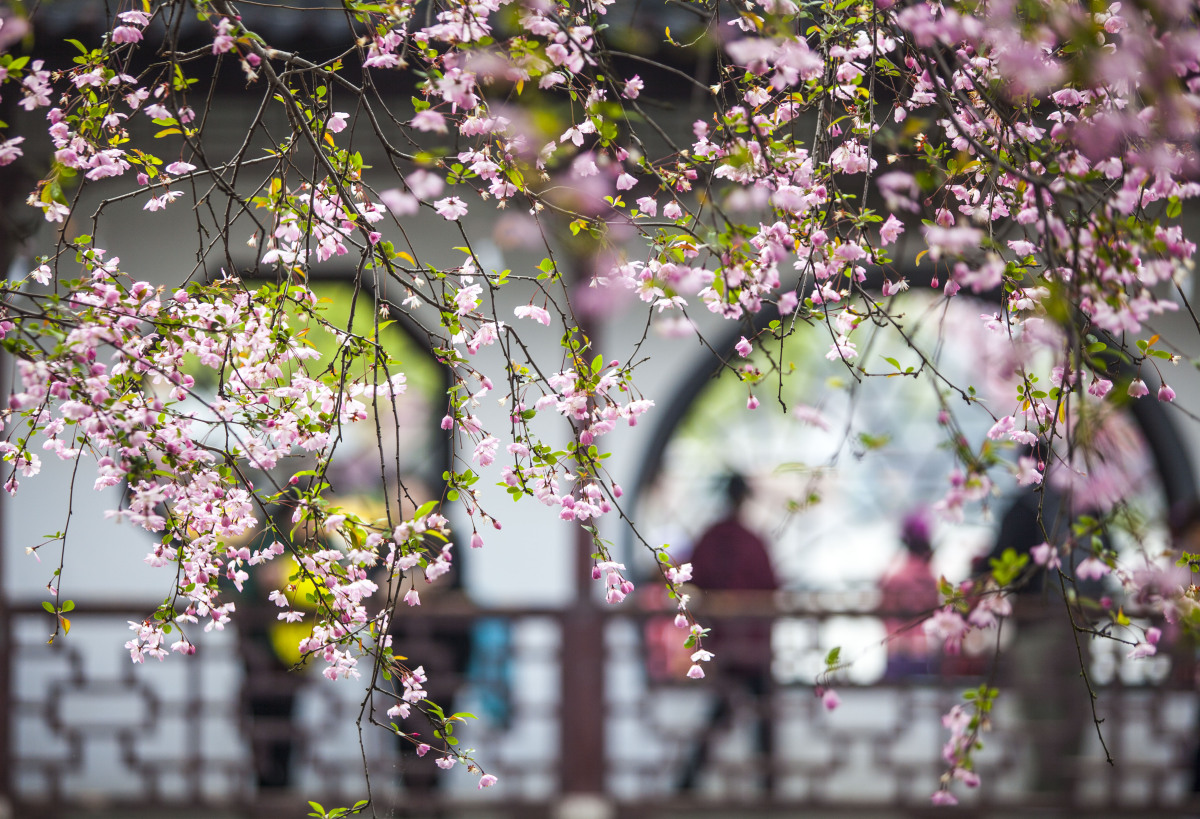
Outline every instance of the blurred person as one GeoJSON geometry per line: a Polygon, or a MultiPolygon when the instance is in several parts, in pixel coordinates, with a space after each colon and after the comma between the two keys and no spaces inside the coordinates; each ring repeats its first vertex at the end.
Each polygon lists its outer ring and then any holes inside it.
{"type": "MultiPolygon", "coordinates": [[[[766,760],[763,788],[769,793],[772,787],[772,722],[765,708],[771,677],[771,622],[767,620],[717,616],[707,618],[712,631],[704,641],[704,647],[716,655],[713,665],[716,698],[703,732],[689,755],[679,781],[679,791],[692,792],[708,760],[714,735],[725,726],[732,714],[735,698],[748,695],[753,704],[755,728],[754,752],[766,760]]],[[[708,528],[696,544],[691,557],[693,585],[706,592],[775,592],[779,586],[766,543],[742,521],[744,510],[751,493],[749,484],[744,476],[733,472],[725,479],[726,515],[708,528]]]]}
{"type": "Polygon", "coordinates": [[[886,677],[892,679],[933,673],[936,669],[928,638],[920,625],[921,616],[931,614],[938,606],[939,598],[937,582],[930,565],[933,553],[931,531],[932,525],[927,510],[912,511],[902,522],[901,536],[904,552],[896,558],[879,582],[881,595],[880,608],[887,616],[884,620],[887,636],[888,657],[886,677]]]}
{"type": "MultiPolygon", "coordinates": [[[[1009,657],[1000,680],[1015,689],[1025,724],[1025,734],[1030,740],[1031,787],[1034,794],[1070,800],[1077,778],[1077,764],[1089,715],[1089,693],[1079,674],[1087,662],[1087,634],[1076,636],[1072,622],[1082,614],[1074,603],[1069,612],[1057,568],[1034,566],[1033,550],[1045,543],[1062,544],[1070,538],[1069,503],[1051,487],[1028,490],[1016,499],[1004,514],[989,561],[1001,559],[1006,550],[1030,558],[1013,590],[1018,597],[1016,635],[1007,652],[1009,657]]],[[[1072,572],[1073,558],[1064,569],[1072,572]]]]}

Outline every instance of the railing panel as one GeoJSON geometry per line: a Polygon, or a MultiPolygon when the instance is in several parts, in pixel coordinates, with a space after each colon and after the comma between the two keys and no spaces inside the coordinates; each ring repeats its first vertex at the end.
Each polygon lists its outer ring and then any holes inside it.
{"type": "MultiPolygon", "coordinates": [[[[290,711],[276,719],[250,716],[246,664],[236,631],[206,635],[196,656],[134,666],[121,648],[136,613],[118,608],[76,610],[71,634],[48,646],[50,617],[31,606],[11,613],[14,650],[9,662],[16,815],[59,816],[103,805],[132,817],[152,808],[225,810],[255,817],[294,815],[307,798],[343,805],[365,795],[356,720],[363,690],[353,683],[330,683],[311,673],[286,675],[297,692],[290,711]],[[256,782],[255,743],[280,739],[288,746],[286,786],[266,789],[256,782]]],[[[885,677],[886,651],[836,681],[842,706],[827,711],[810,684],[833,640],[883,632],[880,618],[868,612],[789,611],[785,616],[756,615],[774,626],[772,681],[763,698],[734,687],[691,790],[680,782],[712,720],[722,678],[719,659],[700,683],[647,668],[647,629],[661,614],[609,608],[604,615],[605,697],[594,713],[606,728],[606,789],[619,814],[694,809],[736,809],[749,803],[795,809],[816,807],[917,812],[924,810],[943,770],[941,716],[981,679],[973,674],[885,677]],[[762,724],[769,728],[766,747],[759,738],[762,724]]],[[[1118,764],[1107,766],[1088,713],[1074,722],[1076,761],[1055,772],[1070,782],[1060,793],[1038,791],[1029,708],[1032,695],[1005,684],[977,763],[986,784],[979,792],[956,789],[966,804],[1012,806],[1053,803],[1123,814],[1183,811],[1196,744],[1197,705],[1187,651],[1136,664],[1102,646],[1090,654],[1106,741],[1118,764]]],[[[462,734],[501,783],[492,791],[478,792],[475,778],[458,769],[444,774],[406,754],[388,734],[368,726],[364,733],[373,791],[381,807],[480,807],[514,816],[544,812],[560,798],[561,768],[572,755],[560,742],[563,616],[556,612],[463,611],[418,613],[403,638],[419,660],[422,643],[444,627],[470,628],[482,617],[497,619],[507,633],[502,681],[468,667],[457,669],[453,708],[480,715],[462,734]]],[[[986,671],[988,662],[959,660],[954,668],[986,671]]]]}

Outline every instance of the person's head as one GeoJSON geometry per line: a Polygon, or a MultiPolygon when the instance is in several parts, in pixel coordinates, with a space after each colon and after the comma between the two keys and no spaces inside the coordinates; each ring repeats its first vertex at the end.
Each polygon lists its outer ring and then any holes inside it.
{"type": "Polygon", "coordinates": [[[731,510],[738,511],[750,495],[750,485],[744,476],[736,472],[730,472],[725,479],[725,494],[731,510]]]}
{"type": "Polygon", "coordinates": [[[931,530],[932,526],[928,513],[925,509],[918,509],[909,513],[903,520],[901,530],[901,539],[906,548],[912,555],[927,560],[932,554],[932,534],[931,530]]]}

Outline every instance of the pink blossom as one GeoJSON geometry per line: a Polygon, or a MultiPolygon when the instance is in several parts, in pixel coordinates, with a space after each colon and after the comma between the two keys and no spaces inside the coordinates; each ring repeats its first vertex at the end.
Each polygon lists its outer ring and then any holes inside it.
{"type": "Polygon", "coordinates": [[[1033,547],[1030,552],[1032,558],[1037,565],[1046,567],[1050,571],[1061,567],[1061,561],[1057,549],[1049,543],[1043,542],[1043,543],[1033,547]]]}
{"type": "Polygon", "coordinates": [[[1020,456],[1018,460],[1016,475],[1019,486],[1027,486],[1041,484],[1043,479],[1042,471],[1043,467],[1041,463],[1035,458],[1030,456],[1020,456]]]}
{"type": "Polygon", "coordinates": [[[448,130],[445,118],[442,114],[431,109],[427,109],[416,114],[411,121],[412,127],[420,131],[427,132],[446,133],[448,130]]]}
{"type": "Polygon", "coordinates": [[[4,166],[10,164],[18,158],[23,155],[23,151],[17,146],[24,141],[25,137],[13,137],[0,143],[0,166],[4,166]]]}
{"type": "Polygon", "coordinates": [[[456,221],[467,214],[468,210],[467,206],[459,197],[448,197],[437,201],[434,204],[436,212],[448,221],[456,221]]]}
{"type": "Polygon", "coordinates": [[[1171,387],[1164,383],[1159,388],[1157,395],[1159,401],[1168,402],[1174,401],[1176,393],[1171,387]]]}
{"type": "Polygon", "coordinates": [[[753,348],[750,342],[743,336],[739,340],[735,347],[736,352],[743,358],[748,357],[751,353],[753,348]]]}
{"type": "Polygon", "coordinates": [[[414,195],[393,188],[379,192],[379,201],[395,216],[406,216],[415,215],[419,210],[419,201],[414,195]]]}
{"type": "Polygon", "coordinates": [[[326,124],[326,130],[332,133],[339,133],[347,127],[347,122],[348,114],[341,112],[336,112],[330,116],[326,124]]]}
{"type": "Polygon", "coordinates": [[[693,679],[699,679],[704,678],[705,674],[702,667],[698,664],[693,664],[689,669],[687,673],[687,677],[693,679]]]}
{"type": "Polygon", "coordinates": [[[905,228],[898,218],[892,213],[880,228],[880,236],[881,242],[885,245],[894,243],[903,232],[905,228]]]}
{"type": "Polygon", "coordinates": [[[112,30],[111,41],[115,44],[124,44],[140,42],[143,38],[143,32],[139,28],[128,26],[118,26],[112,30]]]}
{"type": "Polygon", "coordinates": [[[230,51],[234,48],[234,40],[232,36],[233,26],[228,19],[223,17],[219,22],[217,29],[217,33],[213,41],[212,52],[214,55],[230,51]]]}
{"type": "Polygon", "coordinates": [[[828,711],[834,711],[840,704],[840,699],[837,693],[832,689],[826,689],[821,696],[823,706],[828,711]]]}
{"type": "Polygon", "coordinates": [[[514,308],[514,315],[518,318],[529,318],[545,326],[551,325],[551,317],[549,313],[546,309],[531,304],[529,305],[524,305],[514,308]]]}
{"type": "Polygon", "coordinates": [[[931,799],[932,805],[949,806],[957,805],[958,801],[950,791],[946,790],[938,790],[932,795],[931,799]]]}
{"type": "Polygon", "coordinates": [[[142,11],[131,10],[122,12],[117,15],[119,20],[126,23],[143,27],[147,26],[150,22],[152,14],[142,11]]]}
{"type": "Polygon", "coordinates": [[[444,188],[444,182],[441,177],[424,169],[417,169],[410,173],[405,180],[413,196],[423,200],[432,199],[440,195],[444,188]]]}
{"type": "Polygon", "coordinates": [[[494,786],[497,783],[498,779],[495,775],[489,774],[485,774],[480,777],[478,788],[482,789],[494,786]]]}
{"type": "Polygon", "coordinates": [[[953,772],[953,778],[963,782],[969,788],[975,788],[979,786],[981,781],[979,776],[974,772],[961,767],[956,767],[953,772]]]}
{"type": "Polygon", "coordinates": [[[1145,382],[1141,378],[1132,380],[1129,386],[1127,392],[1130,397],[1139,398],[1149,394],[1149,390],[1145,382]]]}
{"type": "Polygon", "coordinates": [[[944,256],[958,256],[969,250],[978,248],[982,237],[982,232],[976,228],[968,227],[950,227],[929,226],[925,228],[925,237],[930,249],[930,257],[936,260],[944,256]]]}
{"type": "Polygon", "coordinates": [[[422,743],[416,747],[415,751],[418,757],[424,757],[428,753],[431,748],[428,744],[422,743]]]}
{"type": "Polygon", "coordinates": [[[945,651],[949,654],[958,654],[963,639],[971,629],[960,613],[948,606],[939,610],[923,624],[925,633],[938,640],[944,641],[945,651]]]}
{"type": "Polygon", "coordinates": [[[639,75],[635,75],[626,81],[623,92],[623,96],[631,100],[636,99],[644,88],[644,83],[639,75]]]}
{"type": "Polygon", "coordinates": [[[1126,655],[1128,659],[1142,659],[1146,657],[1153,656],[1157,653],[1157,646],[1149,642],[1138,642],[1126,655]]]}
{"type": "Polygon", "coordinates": [[[1076,568],[1076,577],[1082,580],[1099,580],[1111,572],[1111,568],[1107,564],[1092,556],[1080,562],[1076,568]]]}

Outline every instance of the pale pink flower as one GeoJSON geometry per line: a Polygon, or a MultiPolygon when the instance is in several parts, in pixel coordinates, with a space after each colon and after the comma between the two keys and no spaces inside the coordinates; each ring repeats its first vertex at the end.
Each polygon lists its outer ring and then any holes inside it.
{"type": "Polygon", "coordinates": [[[406,216],[415,215],[419,210],[419,201],[414,195],[393,188],[379,192],[379,201],[395,216],[406,216]]]}
{"type": "Polygon", "coordinates": [[[975,772],[959,767],[954,769],[953,777],[961,781],[969,788],[977,788],[980,784],[980,778],[975,772]]]}
{"type": "Polygon", "coordinates": [[[514,315],[518,318],[529,318],[545,326],[549,326],[551,322],[551,317],[548,311],[544,308],[533,305],[523,305],[514,308],[514,315]]]}
{"type": "Polygon", "coordinates": [[[151,17],[149,13],[142,11],[126,11],[117,15],[119,19],[123,22],[144,27],[149,24],[151,17]]]}
{"type": "Polygon", "coordinates": [[[1076,575],[1078,579],[1085,580],[1099,580],[1111,572],[1111,568],[1105,563],[1094,557],[1089,557],[1080,562],[1076,569],[1076,575]]]}
{"type": "Polygon", "coordinates": [[[1036,458],[1029,456],[1019,456],[1016,474],[1018,485],[1023,486],[1036,485],[1041,483],[1043,479],[1041,464],[1036,458]]]}
{"type": "Polygon", "coordinates": [[[636,99],[644,88],[644,83],[639,75],[635,75],[626,81],[623,93],[623,96],[631,100],[636,99]]]}
{"type": "Polygon", "coordinates": [[[704,678],[705,674],[702,667],[698,664],[693,664],[689,669],[686,676],[692,679],[699,679],[704,678]]]}
{"type": "Polygon", "coordinates": [[[1143,380],[1139,378],[1132,381],[1129,386],[1127,391],[1129,396],[1135,398],[1139,398],[1149,394],[1149,389],[1143,380]]]}
{"type": "Polygon", "coordinates": [[[1176,395],[1174,390],[1166,384],[1163,384],[1158,391],[1157,396],[1159,401],[1168,402],[1174,401],[1176,395]]]}
{"type": "Polygon", "coordinates": [[[432,199],[440,195],[444,188],[444,181],[440,176],[423,169],[416,169],[404,179],[412,194],[419,199],[425,200],[432,199]]]}
{"type": "Polygon", "coordinates": [[[478,788],[481,789],[491,787],[497,783],[498,779],[495,775],[489,774],[484,774],[479,781],[478,788]]]}
{"type": "Polygon", "coordinates": [[[427,109],[416,114],[411,121],[412,127],[420,131],[426,132],[447,133],[448,129],[445,118],[442,114],[431,109],[427,109]]]}
{"type": "Polygon", "coordinates": [[[1036,565],[1044,566],[1049,570],[1053,570],[1061,567],[1061,561],[1057,549],[1049,543],[1045,542],[1034,547],[1029,551],[1036,565]]]}
{"type": "Polygon", "coordinates": [[[958,800],[947,790],[938,790],[932,795],[931,800],[932,804],[937,805],[953,806],[958,804],[958,800]]]}
{"type": "Polygon", "coordinates": [[[467,206],[460,198],[451,196],[437,201],[434,204],[436,212],[448,221],[457,221],[468,212],[467,206]]]}
{"type": "Polygon", "coordinates": [[[753,349],[751,344],[743,335],[735,346],[736,352],[742,357],[744,358],[750,355],[753,349]]]}
{"type": "Polygon", "coordinates": [[[1127,659],[1141,659],[1146,657],[1153,656],[1157,653],[1157,649],[1155,645],[1148,642],[1138,642],[1127,654],[1127,659]]]}
{"type": "Polygon", "coordinates": [[[214,55],[230,51],[234,48],[234,41],[232,34],[233,26],[227,18],[222,18],[217,27],[217,33],[213,41],[212,52],[214,55]]]}
{"type": "Polygon", "coordinates": [[[892,213],[880,228],[880,238],[882,243],[886,245],[894,243],[903,232],[905,228],[898,218],[892,213]]]}
{"type": "Polygon", "coordinates": [[[119,26],[114,28],[112,33],[111,42],[115,44],[124,44],[140,42],[143,38],[143,33],[139,28],[128,26],[119,26]]]}
{"type": "Polygon", "coordinates": [[[840,704],[840,699],[837,693],[832,689],[826,689],[821,697],[824,708],[829,711],[835,710],[840,704]]]}
{"type": "Polygon", "coordinates": [[[335,112],[329,119],[326,124],[326,129],[331,133],[339,133],[347,127],[347,122],[348,114],[341,112],[335,112]]]}

